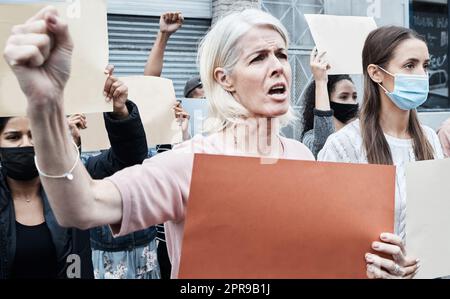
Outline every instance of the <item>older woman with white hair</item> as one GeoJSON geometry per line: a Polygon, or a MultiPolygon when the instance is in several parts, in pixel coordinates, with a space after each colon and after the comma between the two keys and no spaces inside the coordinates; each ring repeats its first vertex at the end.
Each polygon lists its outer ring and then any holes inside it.
{"type": "Polygon", "coordinates": [[[82,229],[109,224],[117,237],[160,223],[165,223],[169,252],[173,266],[172,277],[177,277],[186,209],[192,173],[194,153],[223,154],[290,159],[314,160],[314,156],[302,143],[279,136],[280,128],[294,119],[290,106],[291,70],[288,60],[288,34],[280,21],[268,14],[258,10],[247,10],[227,16],[215,25],[202,42],[199,57],[202,80],[206,96],[209,100],[213,117],[208,136],[198,136],[168,152],[147,160],[141,165],[124,170],[105,180],[93,180],[77,160],[77,153],[67,133],[63,105],[63,91],[70,74],[70,62],[73,45],[66,24],[59,18],[55,8],[47,7],[26,23],[15,27],[5,49],[5,57],[15,73],[28,100],[28,114],[31,120],[36,153],[36,162],[44,185],[57,218],[62,225],[78,227],[82,229]]]}
{"type": "MultiPolygon", "coordinates": [[[[64,226],[77,227],[83,229],[109,224],[116,236],[121,236],[160,223],[165,223],[167,235],[168,248],[172,264],[172,277],[177,278],[185,218],[193,165],[194,153],[221,154],[277,158],[313,160],[313,155],[302,143],[279,136],[280,128],[293,120],[289,98],[291,83],[291,69],[287,58],[288,38],[286,30],[276,18],[259,10],[247,10],[229,15],[218,22],[207,35],[201,45],[199,56],[201,75],[205,92],[211,106],[212,119],[208,136],[197,136],[168,152],[145,161],[143,165],[131,167],[103,180],[93,180],[79,161],[77,147],[71,143],[63,106],[63,94],[65,85],[70,75],[70,67],[73,45],[66,23],[60,19],[55,8],[47,6],[24,24],[14,27],[6,45],[4,56],[14,72],[28,100],[28,114],[30,118],[36,156],[36,166],[58,222],[64,226]]],[[[388,255],[397,251],[402,256],[401,246],[382,237],[383,248],[379,248],[378,252],[388,255]]],[[[391,277],[402,278],[406,272],[392,260],[383,259],[383,263],[395,267],[391,277]]]]}

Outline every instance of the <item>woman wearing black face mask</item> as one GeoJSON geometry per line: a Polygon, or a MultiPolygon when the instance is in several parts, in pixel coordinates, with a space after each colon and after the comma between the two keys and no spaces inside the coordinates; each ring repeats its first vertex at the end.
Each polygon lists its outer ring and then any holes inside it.
{"type": "MultiPolygon", "coordinates": [[[[0,279],[17,278],[80,278],[87,279],[94,278],[90,240],[90,232],[72,228],[64,228],[58,225],[40,181],[34,159],[35,154],[32,139],[29,119],[25,117],[0,118],[0,279]]],[[[105,85],[110,92],[113,103],[113,112],[104,114],[105,124],[111,144],[111,149],[85,161],[87,170],[92,176],[101,177],[109,176],[120,169],[140,163],[147,157],[147,145],[145,133],[136,105],[127,99],[128,91],[125,85],[112,76],[112,70],[107,68],[108,74],[105,85]]],[[[86,125],[84,119],[80,121],[81,127],[86,125]]],[[[74,140],[77,135],[71,127],[74,140]]]]}
{"type": "Polygon", "coordinates": [[[332,75],[328,76],[327,71],[330,67],[328,62],[324,57],[326,52],[319,54],[315,48],[311,55],[311,69],[313,74],[314,80],[308,87],[305,93],[305,106],[303,114],[303,129],[301,137],[303,142],[313,153],[317,157],[318,152],[322,149],[328,137],[343,127],[357,117],[359,106],[357,102],[357,94],[355,86],[349,75],[332,75]]]}

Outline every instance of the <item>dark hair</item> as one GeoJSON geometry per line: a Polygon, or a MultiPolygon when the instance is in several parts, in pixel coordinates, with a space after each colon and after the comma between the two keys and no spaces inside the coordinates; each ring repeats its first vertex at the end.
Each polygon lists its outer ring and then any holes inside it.
{"type": "MultiPolygon", "coordinates": [[[[372,164],[379,164],[392,165],[393,161],[391,151],[380,124],[381,101],[381,97],[378,84],[372,80],[368,73],[368,65],[373,64],[386,68],[389,62],[392,58],[398,46],[404,41],[410,39],[417,39],[425,42],[425,39],[416,32],[407,28],[395,26],[385,26],[375,30],[370,33],[366,40],[363,51],[363,66],[365,86],[364,91],[364,99],[360,115],[361,128],[363,143],[367,156],[368,162],[372,164]]],[[[410,116],[408,130],[413,139],[413,145],[416,161],[434,159],[434,150],[424,133],[420,124],[416,110],[410,110],[410,116]]]]}
{"type": "Polygon", "coordinates": [[[12,117],[0,117],[0,134],[2,133],[6,126],[8,122],[12,117]]]}
{"type": "MultiPolygon", "coordinates": [[[[314,128],[314,115],[313,111],[315,107],[316,95],[316,85],[314,79],[308,86],[305,91],[304,98],[304,104],[305,106],[303,112],[303,126],[301,137],[303,138],[304,134],[310,130],[314,128]]],[[[329,75],[328,78],[327,89],[329,97],[331,97],[331,93],[335,91],[337,83],[344,80],[347,80],[353,83],[353,81],[349,75],[329,75]]]]}

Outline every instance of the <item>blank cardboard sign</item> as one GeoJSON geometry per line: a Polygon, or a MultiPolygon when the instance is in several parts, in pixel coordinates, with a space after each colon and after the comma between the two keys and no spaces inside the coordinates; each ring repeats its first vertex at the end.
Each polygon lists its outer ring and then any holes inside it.
{"type": "MultiPolygon", "coordinates": [[[[145,76],[132,76],[119,78],[128,86],[129,94],[129,98],[137,105],[146,134],[148,146],[160,144],[175,144],[182,141],[182,137],[181,128],[175,118],[173,107],[176,102],[176,98],[172,80],[157,77],[145,76]]],[[[105,127],[102,113],[86,114],[88,128],[81,131],[81,138],[83,151],[95,151],[109,148],[110,144],[105,127]]]]}
{"type": "Polygon", "coordinates": [[[329,75],[340,74],[362,74],[362,52],[365,41],[370,32],[376,29],[377,26],[373,18],[367,17],[341,16],[304,14],[319,53],[327,51],[325,58],[329,61],[331,68],[328,73],[329,75]]]}
{"type": "MultiPolygon", "coordinates": [[[[103,88],[106,78],[103,71],[108,63],[108,40],[106,4],[106,0],[78,0],[71,4],[61,3],[52,3],[58,10],[61,17],[67,20],[74,45],[71,75],[65,89],[65,110],[66,114],[112,111],[112,106],[104,101],[103,88]]],[[[15,76],[3,57],[0,60],[0,116],[21,116],[26,115],[27,100],[21,89],[15,76]]],[[[0,3],[0,51],[2,52],[11,33],[11,28],[15,25],[22,24],[37,13],[41,9],[47,4],[4,4],[0,3]]]]}
{"type": "Polygon", "coordinates": [[[378,240],[381,232],[393,232],[394,225],[395,168],[391,166],[365,165],[281,160],[274,164],[261,164],[261,159],[197,154],[195,158],[183,242],[179,278],[192,279],[222,279],[335,278],[366,278],[365,253],[370,252],[372,242],[378,240]]]}

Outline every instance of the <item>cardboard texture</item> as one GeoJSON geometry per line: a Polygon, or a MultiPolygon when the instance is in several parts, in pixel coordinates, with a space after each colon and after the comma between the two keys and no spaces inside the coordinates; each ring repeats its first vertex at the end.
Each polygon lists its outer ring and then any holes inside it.
{"type": "MultiPolygon", "coordinates": [[[[73,51],[71,76],[65,90],[65,112],[68,114],[112,111],[112,105],[104,102],[103,89],[106,78],[103,71],[108,63],[108,40],[106,4],[106,0],[80,0],[68,5],[63,3],[51,3],[59,9],[60,16],[66,19],[69,24],[69,28],[75,46],[73,51]]],[[[5,60],[1,57],[0,62],[0,116],[21,116],[26,115],[27,100],[22,92],[16,78],[5,60]]],[[[10,35],[11,29],[14,25],[23,24],[47,4],[0,4],[0,48],[2,52],[10,35]]]]}
{"type": "Polygon", "coordinates": [[[406,248],[409,255],[419,258],[421,267],[415,278],[420,279],[429,279],[450,276],[450,231],[450,171],[450,159],[411,163],[407,166],[406,175],[407,195],[406,232],[406,248]]]}
{"type": "MultiPolygon", "coordinates": [[[[182,141],[182,135],[180,125],[176,120],[173,108],[176,102],[176,97],[172,81],[164,78],[145,76],[133,76],[118,78],[128,86],[129,94],[129,99],[133,101],[138,107],[146,134],[148,146],[153,146],[159,144],[175,144],[182,141]]],[[[105,127],[102,113],[86,114],[88,128],[81,131],[82,147],[83,151],[95,151],[103,149],[108,149],[110,145],[105,127]]]]}
{"type": "Polygon", "coordinates": [[[195,155],[194,165],[185,228],[179,277],[190,279],[221,279],[336,278],[366,278],[365,252],[371,252],[371,245],[382,232],[393,232],[394,225],[395,168],[391,166],[364,165],[281,160],[272,165],[261,165],[260,159],[209,155],[195,155]]]}
{"type": "Polygon", "coordinates": [[[362,52],[365,41],[370,32],[376,29],[377,26],[373,18],[365,17],[343,16],[305,14],[305,17],[316,45],[319,52],[327,52],[325,58],[329,61],[331,68],[328,72],[329,75],[342,74],[362,74],[362,52]]]}

